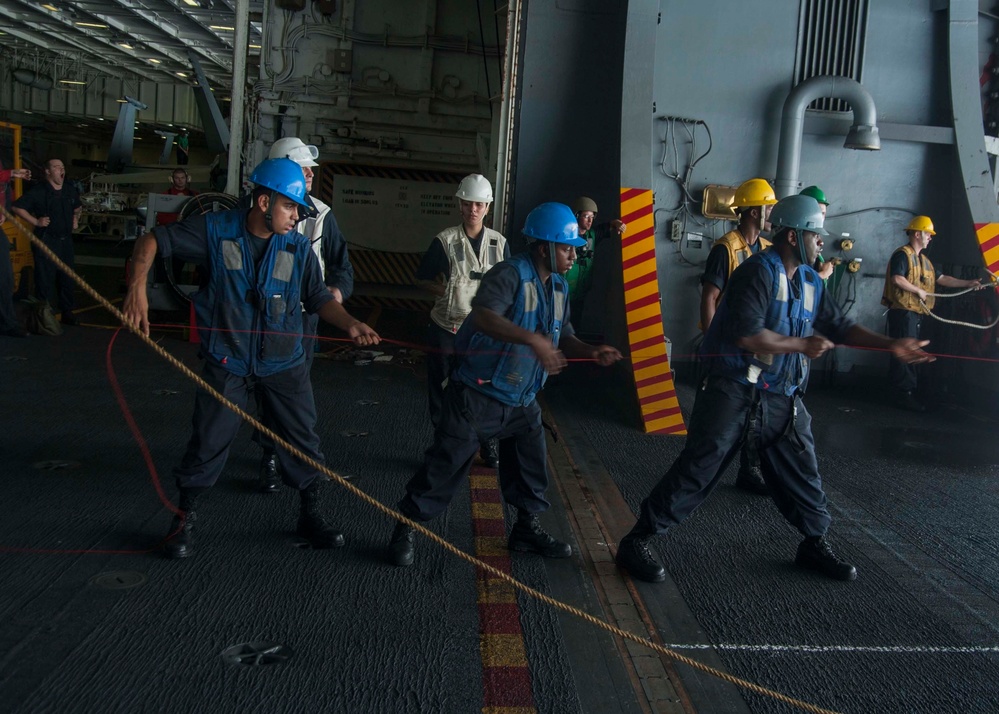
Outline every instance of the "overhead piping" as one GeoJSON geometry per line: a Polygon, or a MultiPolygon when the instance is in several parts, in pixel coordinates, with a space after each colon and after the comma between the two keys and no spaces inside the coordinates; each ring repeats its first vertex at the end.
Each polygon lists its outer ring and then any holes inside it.
{"type": "Polygon", "coordinates": [[[850,78],[833,76],[816,76],[803,81],[791,90],[783,106],[775,185],[776,196],[782,198],[797,193],[802,136],[806,109],[815,99],[826,98],[841,99],[849,103],[853,111],[854,121],[844,143],[844,148],[866,150],[881,150],[875,105],[869,92],[858,82],[850,78]]]}

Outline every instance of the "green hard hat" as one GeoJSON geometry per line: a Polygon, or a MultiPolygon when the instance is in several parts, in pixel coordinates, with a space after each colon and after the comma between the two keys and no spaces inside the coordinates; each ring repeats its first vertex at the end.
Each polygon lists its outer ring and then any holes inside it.
{"type": "Polygon", "coordinates": [[[799,195],[809,196],[813,198],[821,204],[828,206],[829,202],[821,188],[817,186],[813,185],[805,188],[801,191],[799,195]]]}

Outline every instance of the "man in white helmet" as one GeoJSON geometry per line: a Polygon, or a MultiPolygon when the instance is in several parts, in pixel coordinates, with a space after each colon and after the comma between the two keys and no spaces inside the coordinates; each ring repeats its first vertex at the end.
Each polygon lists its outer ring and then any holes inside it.
{"type": "MultiPolygon", "coordinates": [[[[348,256],[347,243],[329,206],[314,196],[309,195],[315,211],[314,215],[302,219],[294,229],[310,239],[313,251],[317,255],[325,284],[335,300],[341,304],[351,295],[353,288],[353,269],[348,256]]],[[[288,158],[296,162],[302,169],[306,182],[306,192],[312,194],[314,175],[312,168],[319,165],[315,160],[319,154],[317,147],[305,144],[299,137],[286,137],[275,141],[269,152],[268,159],[288,158]]],[[[255,439],[264,449],[260,471],[260,481],[258,490],[262,493],[278,493],[281,487],[274,444],[262,434],[256,434],[255,439]]],[[[306,354],[306,362],[311,367],[318,327],[318,318],[314,315],[304,315],[303,344],[306,354]]]]}
{"type": "MultiPolygon", "coordinates": [[[[452,367],[455,334],[471,310],[471,303],[483,276],[493,266],[509,257],[510,253],[505,236],[483,225],[493,200],[491,183],[481,174],[472,174],[462,179],[456,194],[463,223],[440,232],[431,243],[416,273],[416,283],[436,296],[428,332],[428,351],[427,362],[429,407],[432,425],[436,428],[440,419],[444,387],[452,367]]],[[[482,443],[481,456],[489,467],[498,466],[498,449],[494,440],[482,443]]]]}

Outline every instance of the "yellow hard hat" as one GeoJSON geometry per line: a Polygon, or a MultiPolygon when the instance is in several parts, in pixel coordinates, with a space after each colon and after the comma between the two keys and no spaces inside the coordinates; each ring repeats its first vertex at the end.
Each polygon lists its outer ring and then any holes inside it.
{"type": "Polygon", "coordinates": [[[737,208],[761,206],[766,205],[773,205],[777,203],[775,192],[771,185],[765,179],[759,178],[753,178],[741,184],[736,191],[732,205],[737,208]]]}
{"type": "Polygon", "coordinates": [[[927,216],[918,215],[913,218],[905,229],[906,232],[911,231],[923,231],[927,232],[931,235],[935,235],[934,226],[931,219],[927,216]]]}

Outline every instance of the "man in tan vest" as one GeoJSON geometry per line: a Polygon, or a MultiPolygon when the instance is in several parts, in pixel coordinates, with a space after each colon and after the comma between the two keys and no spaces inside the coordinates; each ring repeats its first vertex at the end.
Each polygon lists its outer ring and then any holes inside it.
{"type": "MultiPolygon", "coordinates": [[[[703,277],[700,310],[702,332],[706,333],[712,321],[732,272],[749,257],[769,247],[771,243],[760,235],[766,224],[770,209],[777,201],[774,190],[765,179],[755,178],[742,183],[736,191],[733,204],[739,215],[739,224],[735,229],[722,236],[714,245],[708,256],[703,277]]],[[[768,495],[768,489],[763,478],[755,446],[744,439],[740,459],[740,466],[735,485],[745,490],[762,495],[768,495]]]]}
{"type": "MultiPolygon", "coordinates": [[[[485,273],[492,267],[511,255],[504,235],[483,225],[493,200],[492,186],[484,176],[472,173],[461,181],[456,195],[463,222],[439,233],[431,243],[415,274],[417,285],[436,295],[427,337],[428,398],[431,421],[435,428],[440,420],[444,388],[450,374],[454,352],[454,337],[465,318],[471,311],[471,302],[485,273]]],[[[490,468],[498,465],[498,447],[494,440],[482,443],[481,457],[490,468]]]]}
{"type": "MultiPolygon", "coordinates": [[[[893,252],[887,269],[882,304],[889,308],[887,312],[887,335],[894,338],[907,337],[918,338],[923,314],[928,314],[936,302],[933,296],[936,284],[952,288],[980,287],[981,279],[965,280],[937,273],[924,252],[935,234],[933,223],[928,216],[915,216],[905,230],[909,242],[893,252]]],[[[896,393],[897,404],[902,408],[920,412],[925,411],[925,406],[917,400],[914,394],[917,384],[916,366],[891,358],[889,365],[889,380],[896,393]]]]}

